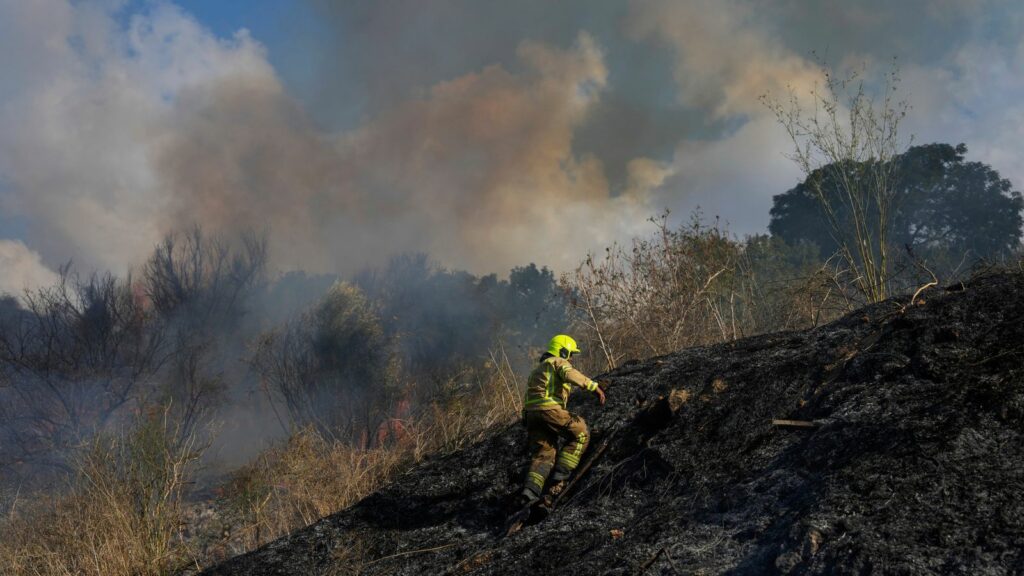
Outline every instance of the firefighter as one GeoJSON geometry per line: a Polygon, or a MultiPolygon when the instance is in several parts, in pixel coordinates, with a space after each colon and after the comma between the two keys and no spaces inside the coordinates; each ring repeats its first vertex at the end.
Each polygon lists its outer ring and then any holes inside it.
{"type": "Polygon", "coordinates": [[[540,357],[538,365],[530,374],[525,398],[524,417],[532,459],[519,500],[523,507],[543,498],[541,505],[549,509],[558,495],[564,489],[566,480],[579,463],[589,441],[588,429],[582,418],[567,411],[566,406],[572,387],[577,386],[595,394],[602,406],[605,402],[605,396],[601,386],[571,366],[570,359],[581,352],[574,339],[565,335],[557,335],[550,340],[547,351],[540,357]],[[566,441],[559,451],[558,446],[560,439],[566,441]]]}

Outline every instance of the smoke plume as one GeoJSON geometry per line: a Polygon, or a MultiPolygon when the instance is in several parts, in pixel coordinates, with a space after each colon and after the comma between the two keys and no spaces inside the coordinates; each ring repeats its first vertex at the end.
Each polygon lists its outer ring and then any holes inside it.
{"type": "Polygon", "coordinates": [[[0,240],[0,269],[3,273],[0,277],[0,294],[20,295],[26,290],[31,290],[56,283],[59,278],[57,274],[43,264],[38,253],[32,251],[20,241],[14,240],[0,240]]]}
{"type": "Polygon", "coordinates": [[[524,71],[515,74],[497,65],[432,86],[427,93],[383,113],[361,128],[338,135],[318,134],[276,85],[256,82],[221,82],[209,89],[188,91],[179,97],[177,131],[164,143],[158,165],[160,180],[176,203],[172,213],[178,221],[198,221],[213,228],[267,227],[278,239],[276,260],[313,270],[349,270],[407,250],[425,250],[447,263],[485,272],[501,271],[530,258],[568,267],[579,255],[627,232],[620,223],[641,210],[649,179],[638,174],[628,195],[613,199],[599,159],[573,153],[572,136],[608,84],[602,52],[590,36],[582,33],[570,48],[560,49],[524,41],[516,53],[524,71]]]}
{"type": "Polygon", "coordinates": [[[428,6],[406,0],[300,4],[321,18],[316,31],[295,30],[317,54],[272,55],[294,48],[264,45],[247,30],[218,35],[174,3],[38,1],[0,2],[0,238],[18,238],[50,271],[72,259],[82,269],[126,270],[141,263],[164,234],[197,223],[223,234],[251,230],[269,235],[272,269],[346,273],[406,251],[426,251],[445,266],[495,273],[532,260],[564,271],[587,252],[642,231],[647,217],[668,206],[681,216],[700,205],[708,216],[722,215],[738,233],[763,232],[772,196],[792,186],[800,176],[784,155],[790,144],[757,99],[762,93],[806,92],[823,78],[810,49],[822,50],[832,64],[878,63],[903,54],[906,85],[916,109],[907,126],[923,140],[966,141],[973,154],[1019,181],[1023,63],[1019,8],[1005,0],[977,0],[969,9],[955,2],[841,3],[718,1],[641,0],[492,3],[434,0],[428,6]],[[306,77],[271,63],[312,61],[306,77]]]}

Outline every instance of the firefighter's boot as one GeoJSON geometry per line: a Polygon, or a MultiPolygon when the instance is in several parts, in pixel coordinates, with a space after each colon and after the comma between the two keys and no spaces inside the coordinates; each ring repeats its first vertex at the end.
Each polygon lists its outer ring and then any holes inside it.
{"type": "Polygon", "coordinates": [[[518,510],[529,506],[538,501],[539,497],[535,493],[530,490],[524,490],[516,496],[513,501],[513,509],[518,510]]]}
{"type": "Polygon", "coordinates": [[[538,506],[545,515],[549,514],[553,510],[555,503],[567,486],[566,480],[564,479],[553,479],[548,485],[544,493],[538,506]]]}

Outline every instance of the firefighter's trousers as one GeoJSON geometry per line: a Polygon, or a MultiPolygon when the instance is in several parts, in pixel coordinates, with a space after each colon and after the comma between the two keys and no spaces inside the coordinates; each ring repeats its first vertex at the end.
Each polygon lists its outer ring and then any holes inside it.
{"type": "Polygon", "coordinates": [[[589,441],[588,429],[583,419],[560,407],[554,409],[527,411],[526,420],[529,447],[532,457],[523,492],[535,498],[541,495],[550,474],[551,484],[565,480],[578,465],[589,441]],[[559,439],[565,439],[565,444],[558,450],[559,439]]]}

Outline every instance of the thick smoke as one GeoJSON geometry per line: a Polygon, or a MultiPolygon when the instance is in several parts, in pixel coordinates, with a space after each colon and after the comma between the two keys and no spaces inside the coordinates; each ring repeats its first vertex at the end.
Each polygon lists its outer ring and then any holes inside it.
{"type": "MultiPolygon", "coordinates": [[[[47,65],[31,72],[5,105],[5,123],[13,128],[0,144],[4,160],[0,168],[11,184],[6,205],[34,223],[28,239],[52,263],[74,258],[82,265],[118,269],[140,261],[163,233],[196,223],[223,233],[251,229],[270,232],[272,262],[277,268],[348,272],[404,251],[427,251],[446,264],[492,273],[532,259],[567,267],[590,249],[627,234],[651,209],[644,205],[646,187],[662,179],[652,176],[652,161],[640,160],[632,167],[629,193],[613,199],[599,159],[573,151],[573,135],[608,85],[603,53],[592,37],[583,33],[566,49],[526,40],[517,50],[518,72],[494,65],[437,84],[354,129],[336,135],[318,130],[284,89],[265,57],[261,47],[243,31],[230,40],[218,40],[173,5],[159,4],[120,29],[113,14],[52,0],[45,5],[54,21],[38,16],[48,42],[25,37],[14,51],[49,50],[47,65]]],[[[31,17],[19,7],[8,7],[13,22],[31,17]]]]}
{"type": "Polygon", "coordinates": [[[59,278],[58,274],[41,263],[41,258],[38,253],[32,251],[21,242],[16,240],[0,240],[0,270],[4,270],[0,278],[0,294],[20,294],[27,290],[31,290],[56,283],[59,278]]]}
{"type": "Polygon", "coordinates": [[[721,215],[740,233],[764,231],[770,199],[800,178],[784,155],[790,144],[757,99],[764,92],[806,91],[822,78],[810,49],[820,49],[833,64],[878,63],[900,54],[914,111],[907,127],[924,140],[965,141],[975,155],[1019,183],[1023,50],[1020,9],[1003,0],[973,2],[847,3],[774,2],[637,0],[498,3],[434,0],[428,9],[408,0],[310,4],[326,17],[306,47],[321,45],[323,66],[307,86],[285,85],[261,43],[244,30],[219,38],[172,3],[38,1],[0,3],[0,238],[18,237],[51,271],[72,258],[80,268],[124,270],[141,262],[164,233],[199,223],[220,233],[248,230],[269,232],[272,268],[345,273],[407,251],[428,251],[444,265],[491,273],[533,260],[566,270],[590,250],[641,230],[647,217],[669,206],[681,215],[700,205],[708,216],[721,215]]]}
{"type": "Polygon", "coordinates": [[[520,74],[495,65],[436,85],[423,95],[379,115],[362,128],[331,137],[315,133],[289,99],[272,85],[221,82],[207,90],[181,93],[176,132],[161,148],[159,175],[174,201],[177,220],[197,220],[212,229],[267,226],[275,239],[276,261],[315,270],[349,270],[409,250],[425,250],[447,264],[486,272],[503,271],[524,260],[537,259],[565,267],[588,250],[631,231],[623,228],[643,214],[646,189],[653,183],[650,162],[638,161],[630,194],[613,200],[599,159],[573,153],[572,136],[607,85],[607,72],[600,49],[591,37],[581,33],[572,47],[564,50],[526,41],[519,47],[520,74]]]}
{"type": "Polygon", "coordinates": [[[683,136],[674,149],[670,170],[673,175],[663,188],[687,193],[662,198],[662,202],[683,212],[699,208],[706,217],[723,216],[732,230],[756,231],[771,207],[771,196],[800,178],[798,170],[782,156],[792,145],[760,98],[767,93],[785,99],[790,92],[805,100],[824,80],[820,65],[789,49],[765,20],[761,6],[741,0],[675,2],[664,0],[633,0],[625,24],[627,34],[634,39],[661,44],[675,56],[672,75],[680,105],[706,111],[706,122],[720,121],[733,126],[714,138],[683,136]]]}
{"type": "Polygon", "coordinates": [[[981,0],[963,3],[918,1],[895,3],[866,0],[859,2],[789,2],[631,0],[625,30],[633,38],[666,46],[675,55],[673,75],[680,105],[706,110],[708,119],[724,121],[725,128],[712,138],[683,135],[675,148],[670,169],[674,175],[660,187],[669,194],[659,200],[684,212],[699,205],[706,215],[723,215],[734,231],[755,232],[763,226],[774,195],[802,177],[794,165],[784,158],[793,145],[758,99],[765,93],[784,99],[791,90],[808,103],[810,90],[823,87],[822,61],[841,74],[865,67],[868,83],[887,72],[894,56],[902,78],[900,98],[907,98],[913,109],[904,124],[903,142],[968,142],[972,156],[997,168],[1015,183],[1024,181],[1019,147],[1014,144],[1024,129],[1024,42],[1019,33],[1024,11],[1006,0],[981,0]]]}
{"type": "Polygon", "coordinates": [[[161,219],[171,200],[163,193],[159,174],[154,167],[154,154],[177,130],[175,118],[179,94],[189,88],[243,78],[275,78],[258,45],[243,32],[228,40],[217,40],[176,7],[159,3],[144,15],[135,16],[123,27],[104,3],[71,3],[60,0],[41,0],[37,2],[4,2],[0,6],[0,51],[5,75],[0,84],[0,123],[0,189],[4,212],[28,222],[24,237],[51,267],[73,259],[80,267],[123,271],[127,266],[140,264],[166,230],[161,219]]]}
{"type": "Polygon", "coordinates": [[[805,96],[822,78],[820,67],[787,48],[771,29],[760,24],[763,16],[757,4],[734,0],[700,0],[688,2],[676,2],[668,0],[637,0],[632,3],[632,11],[627,23],[628,34],[638,39],[655,39],[667,45],[675,55],[674,78],[678,88],[678,98],[682,104],[711,112],[713,117],[760,116],[765,111],[758,98],[767,91],[782,94],[791,89],[805,96]]]}

